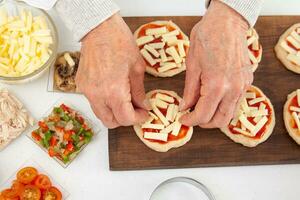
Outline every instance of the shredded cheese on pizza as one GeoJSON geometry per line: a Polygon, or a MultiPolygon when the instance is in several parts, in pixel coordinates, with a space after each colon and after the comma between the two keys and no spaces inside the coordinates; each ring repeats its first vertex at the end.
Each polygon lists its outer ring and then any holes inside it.
{"type": "Polygon", "coordinates": [[[298,28],[297,28],[290,33],[285,40],[280,43],[280,45],[287,53],[288,54],[286,58],[287,58],[287,60],[296,65],[300,67],[300,27],[298,28]]]}
{"type": "Polygon", "coordinates": [[[292,128],[296,128],[300,133],[300,90],[299,88],[296,92],[296,98],[295,96],[297,104],[295,105],[290,105],[289,108],[290,113],[291,111],[292,120],[293,120],[295,125],[297,126],[292,128]]]}
{"type": "Polygon", "coordinates": [[[248,137],[255,137],[259,132],[267,123],[271,117],[271,113],[267,108],[266,96],[257,96],[257,92],[251,90],[246,92],[246,94],[240,105],[240,109],[239,109],[236,117],[230,122],[229,127],[231,127],[230,131],[236,134],[241,134],[248,137]]]}
{"type": "Polygon", "coordinates": [[[143,137],[146,139],[160,141],[164,142],[168,142],[169,134],[170,134],[176,137],[180,132],[182,125],[179,121],[179,118],[187,112],[179,112],[178,105],[178,100],[177,103],[175,97],[170,96],[170,95],[158,92],[151,97],[150,101],[152,109],[149,113],[149,118],[142,126],[143,131],[145,129],[143,137]]]}
{"type": "Polygon", "coordinates": [[[189,41],[184,38],[182,40],[182,32],[177,29],[169,31],[167,24],[154,28],[149,28],[145,30],[145,36],[142,36],[136,39],[136,42],[140,49],[141,54],[145,60],[150,66],[154,68],[160,73],[162,73],[179,68],[185,63],[186,53],[187,55],[187,50],[189,46],[189,41]]]}
{"type": "Polygon", "coordinates": [[[262,47],[260,43],[259,42],[259,37],[255,29],[254,28],[250,28],[247,32],[247,37],[248,53],[251,63],[251,64],[256,65],[261,61],[262,55],[262,47]]]}

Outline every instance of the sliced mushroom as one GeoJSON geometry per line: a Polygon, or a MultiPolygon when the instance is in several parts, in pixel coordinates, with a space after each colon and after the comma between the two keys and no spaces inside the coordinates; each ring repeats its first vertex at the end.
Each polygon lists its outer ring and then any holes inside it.
{"type": "Polygon", "coordinates": [[[62,54],[58,55],[58,57],[55,64],[55,68],[54,79],[55,85],[59,90],[67,92],[75,92],[76,90],[75,78],[79,63],[80,57],[80,52],[73,52],[75,53],[69,52],[63,52],[62,54]]]}

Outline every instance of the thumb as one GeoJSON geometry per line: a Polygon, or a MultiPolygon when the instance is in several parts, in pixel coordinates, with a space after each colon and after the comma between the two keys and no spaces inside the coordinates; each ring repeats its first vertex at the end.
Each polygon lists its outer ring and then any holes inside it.
{"type": "Polygon", "coordinates": [[[183,111],[194,106],[199,98],[200,94],[200,69],[198,65],[197,67],[198,62],[197,61],[197,56],[192,56],[192,51],[189,51],[189,53],[186,62],[186,71],[185,84],[183,96],[183,100],[180,103],[179,107],[180,111],[183,111]]]}
{"type": "Polygon", "coordinates": [[[134,68],[130,73],[129,79],[130,79],[131,94],[132,100],[133,105],[139,108],[145,109],[146,110],[150,110],[151,108],[150,102],[146,99],[144,84],[145,62],[142,59],[142,62],[138,62],[134,68]]]}

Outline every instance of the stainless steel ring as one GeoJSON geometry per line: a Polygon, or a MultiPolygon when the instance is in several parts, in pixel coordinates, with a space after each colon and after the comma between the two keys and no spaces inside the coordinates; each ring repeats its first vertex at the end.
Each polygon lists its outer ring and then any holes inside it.
{"type": "Polygon", "coordinates": [[[161,183],[155,188],[150,197],[150,200],[152,200],[154,196],[160,188],[168,184],[172,183],[181,182],[189,184],[194,186],[203,192],[207,196],[209,200],[216,200],[214,196],[205,185],[198,181],[194,179],[186,177],[173,177],[175,178],[171,178],[161,183]]]}

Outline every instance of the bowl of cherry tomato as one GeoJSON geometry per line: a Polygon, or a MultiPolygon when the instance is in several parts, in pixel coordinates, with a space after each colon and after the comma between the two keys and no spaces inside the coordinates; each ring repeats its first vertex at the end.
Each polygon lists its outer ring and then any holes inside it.
{"type": "Polygon", "coordinates": [[[31,166],[28,166],[23,168],[18,171],[15,178],[11,182],[11,186],[4,189],[0,192],[0,200],[63,200],[63,194],[59,188],[60,187],[55,186],[51,180],[48,175],[39,172],[36,168],[31,166]]]}

